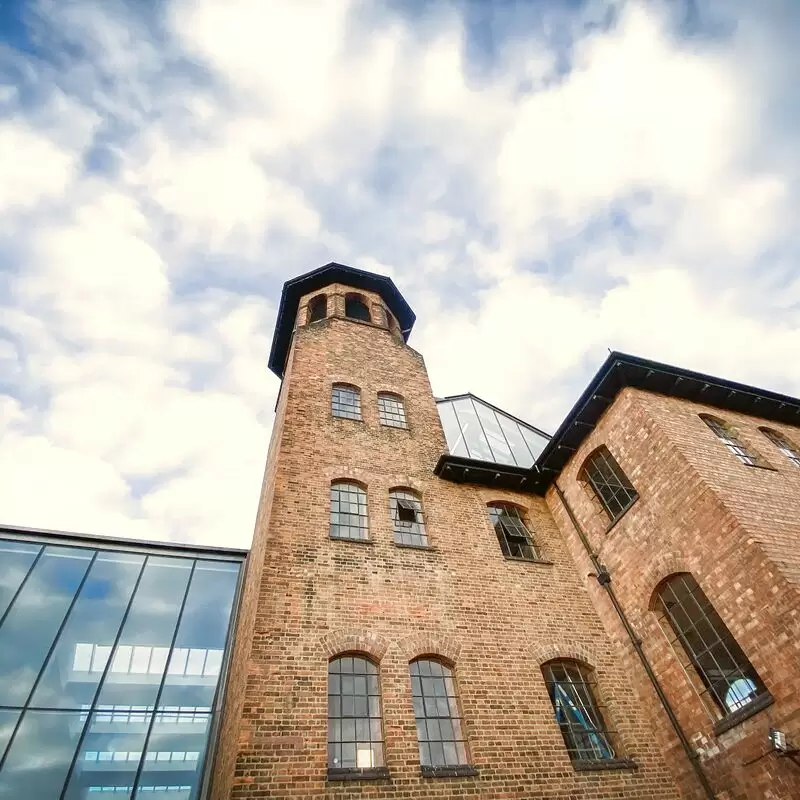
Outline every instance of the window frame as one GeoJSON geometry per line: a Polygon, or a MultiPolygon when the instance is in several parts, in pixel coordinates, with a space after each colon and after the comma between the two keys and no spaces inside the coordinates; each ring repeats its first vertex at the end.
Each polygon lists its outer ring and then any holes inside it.
{"type": "Polygon", "coordinates": [[[408,417],[406,413],[404,397],[396,393],[383,391],[377,393],[378,413],[379,422],[381,426],[401,430],[409,430],[408,417]],[[384,408],[387,402],[394,403],[399,409],[399,413],[396,408],[392,409],[384,408]]]}
{"type": "Polygon", "coordinates": [[[638,492],[617,460],[611,452],[607,445],[601,444],[592,451],[585,459],[579,472],[579,479],[585,483],[591,490],[593,496],[600,506],[608,519],[608,529],[616,524],[634,504],[639,498],[638,492]],[[609,475],[603,475],[603,470],[599,464],[600,459],[604,468],[617,483],[616,487],[608,481],[609,475]],[[612,499],[618,507],[614,511],[609,503],[612,499]],[[609,496],[604,495],[604,490],[611,490],[609,496]],[[625,497],[625,502],[620,502],[619,496],[625,497]],[[597,478],[605,478],[602,482],[597,478]]]}
{"type": "Polygon", "coordinates": [[[368,493],[366,486],[352,479],[344,478],[332,481],[330,485],[329,518],[329,538],[333,540],[355,542],[370,542],[368,493]],[[342,490],[337,487],[348,487],[346,494],[355,496],[358,513],[354,514],[349,511],[342,511],[340,507],[334,512],[334,502],[340,505],[345,502],[352,506],[352,500],[346,500],[342,498],[342,490]],[[348,523],[334,522],[334,514],[357,518],[360,522],[355,525],[348,523]],[[334,534],[334,531],[339,529],[356,530],[364,533],[360,536],[334,534]],[[363,524],[359,523],[363,520],[363,524]]]}
{"type": "Polygon", "coordinates": [[[717,441],[722,443],[728,452],[736,457],[738,461],[746,466],[751,467],[772,469],[765,461],[762,456],[744,443],[731,425],[724,420],[711,414],[702,413],[697,415],[714,435],[717,441]]]}
{"type": "Polygon", "coordinates": [[[336,419],[343,419],[354,421],[363,422],[363,412],[361,402],[361,392],[360,388],[352,384],[338,382],[331,385],[331,397],[330,412],[332,417],[336,419]],[[343,403],[337,397],[337,392],[350,392],[354,397],[355,403],[343,403]],[[357,416],[353,416],[356,412],[347,413],[347,408],[357,409],[357,416]],[[338,409],[344,413],[336,413],[338,409]]]}
{"type": "Polygon", "coordinates": [[[414,490],[400,485],[389,490],[389,496],[390,516],[392,521],[394,544],[398,546],[430,549],[430,542],[426,527],[424,509],[421,495],[414,490]],[[414,520],[406,522],[400,518],[400,510],[401,504],[410,507],[414,515],[414,520]],[[405,537],[410,539],[413,541],[405,541],[405,537]]]}
{"type": "Polygon", "coordinates": [[[760,426],[759,430],[791,463],[800,468],[800,449],[782,432],[778,430],[764,426],[760,426]]]}
{"type": "Polygon", "coordinates": [[[538,562],[543,562],[541,551],[523,515],[525,510],[513,503],[506,501],[492,501],[486,505],[489,522],[496,534],[501,552],[506,559],[517,561],[538,562]],[[515,546],[521,551],[526,547],[530,550],[530,555],[513,555],[509,537],[517,542],[515,546]],[[515,512],[509,515],[509,511],[515,512]]]}
{"type": "MultiPolygon", "coordinates": [[[[374,322],[370,308],[368,299],[364,296],[358,293],[352,292],[348,292],[344,297],[344,317],[347,319],[374,324],[374,322]],[[348,303],[356,304],[363,309],[362,316],[348,312],[348,303]]],[[[352,305],[349,310],[354,311],[352,305]]]]}

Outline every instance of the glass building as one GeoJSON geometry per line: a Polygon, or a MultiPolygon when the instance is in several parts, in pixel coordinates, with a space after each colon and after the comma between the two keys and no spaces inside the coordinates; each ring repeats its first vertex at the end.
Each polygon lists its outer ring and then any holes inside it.
{"type": "Polygon", "coordinates": [[[451,455],[488,462],[530,468],[551,437],[544,433],[471,394],[466,394],[437,400],[437,405],[449,449],[451,455]]]}
{"type": "Polygon", "coordinates": [[[245,551],[150,545],[0,529],[0,799],[5,800],[83,800],[87,798],[198,800],[204,796],[206,773],[222,700],[222,690],[245,551]]]}

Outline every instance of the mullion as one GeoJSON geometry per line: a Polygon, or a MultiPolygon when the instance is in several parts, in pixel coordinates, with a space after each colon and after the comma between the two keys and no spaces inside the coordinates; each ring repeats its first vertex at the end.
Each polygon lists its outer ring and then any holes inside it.
{"type": "Polygon", "coordinates": [[[45,550],[46,545],[41,545],[39,551],[33,560],[25,576],[19,586],[10,599],[7,607],[0,617],[0,628],[1,628],[11,610],[43,554],[45,550]]]}

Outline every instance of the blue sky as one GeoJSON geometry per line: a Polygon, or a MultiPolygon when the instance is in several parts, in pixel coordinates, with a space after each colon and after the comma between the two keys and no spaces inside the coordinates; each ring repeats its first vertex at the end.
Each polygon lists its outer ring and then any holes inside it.
{"type": "Polygon", "coordinates": [[[800,164],[799,5],[793,0],[647,0],[510,0],[506,2],[363,0],[5,0],[0,18],[0,522],[98,533],[246,546],[250,539],[278,384],[265,368],[282,281],[332,260],[391,275],[419,315],[411,344],[425,355],[436,394],[472,391],[544,429],[554,429],[610,347],[798,395],[800,391],[800,164]]]}

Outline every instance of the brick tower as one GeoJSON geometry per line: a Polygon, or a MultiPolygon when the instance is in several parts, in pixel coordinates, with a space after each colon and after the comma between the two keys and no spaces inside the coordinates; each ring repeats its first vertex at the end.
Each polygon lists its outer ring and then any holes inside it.
{"type": "Polygon", "coordinates": [[[390,279],[331,263],[284,285],[269,366],[282,380],[233,656],[214,779],[214,799],[327,797],[442,798],[672,799],[680,796],[622,666],[543,497],[512,489],[499,472],[497,488],[442,480],[434,471],[447,445],[423,359],[405,342],[416,317],[390,279]],[[574,715],[602,714],[604,729],[571,746],[590,752],[571,759],[554,713],[552,691],[565,674],[593,695],[593,706],[574,715]],[[497,545],[502,532],[508,533],[504,549],[497,545]]]}

